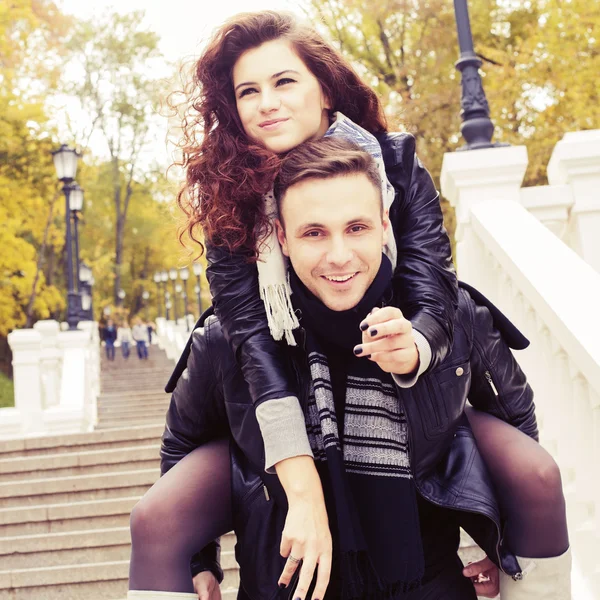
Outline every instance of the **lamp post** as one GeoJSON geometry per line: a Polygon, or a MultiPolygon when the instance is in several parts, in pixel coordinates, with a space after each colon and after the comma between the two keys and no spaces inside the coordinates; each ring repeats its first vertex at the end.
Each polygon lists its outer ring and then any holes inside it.
{"type": "Polygon", "coordinates": [[[508,145],[491,142],[494,130],[494,126],[490,118],[489,106],[484,91],[479,71],[482,62],[474,51],[473,43],[468,11],[467,0],[454,0],[454,6],[460,52],[460,59],[454,64],[461,73],[462,88],[461,107],[461,117],[463,122],[461,126],[461,132],[467,144],[460,150],[469,150],[508,145]]]}
{"type": "Polygon", "coordinates": [[[73,221],[73,226],[75,253],[75,271],[78,275],[78,280],[77,291],[80,291],[79,283],[80,265],[79,245],[78,226],[79,214],[83,208],[84,193],[82,188],[75,182],[74,182],[71,187],[69,198],[69,207],[73,221]]]}
{"type": "Polygon", "coordinates": [[[161,302],[160,298],[161,294],[160,281],[161,283],[161,277],[160,273],[156,272],[153,277],[153,279],[157,287],[157,316],[162,318],[161,302]]]}
{"type": "Polygon", "coordinates": [[[165,302],[166,320],[169,321],[170,319],[170,310],[171,308],[170,295],[168,291],[165,291],[165,302]]]}
{"type": "Polygon", "coordinates": [[[70,223],[70,204],[69,199],[77,169],[77,163],[80,156],[76,151],[63,144],[58,150],[52,153],[53,157],[53,161],[56,169],[58,178],[63,184],[63,191],[65,195],[65,219],[66,223],[65,240],[67,253],[67,322],[70,330],[76,330],[79,319],[78,315],[80,308],[80,298],[74,287],[74,281],[72,251],[72,243],[70,223]]]}
{"type": "Polygon", "coordinates": [[[183,282],[183,295],[184,317],[186,325],[186,329],[189,333],[190,327],[188,316],[188,303],[187,284],[189,277],[189,270],[186,266],[180,269],[179,274],[180,278],[183,282]]]}
{"type": "Polygon", "coordinates": [[[81,320],[93,320],[92,301],[92,293],[93,277],[91,268],[86,263],[81,262],[79,266],[78,272],[79,288],[81,296],[81,320]]]}
{"type": "Polygon", "coordinates": [[[195,292],[197,296],[199,315],[200,317],[202,314],[202,307],[201,286],[201,282],[200,278],[204,269],[200,263],[193,263],[193,272],[196,277],[197,283],[195,287],[195,292]]]}
{"type": "Polygon", "coordinates": [[[126,296],[126,292],[121,288],[119,290],[117,295],[119,300],[119,306],[122,306],[123,304],[123,300],[124,300],[126,296]]]}
{"type": "Polygon", "coordinates": [[[176,324],[178,317],[177,312],[177,302],[176,289],[177,269],[173,268],[169,272],[169,278],[171,279],[173,288],[173,306],[174,320],[176,324]]]}
{"type": "Polygon", "coordinates": [[[169,312],[166,307],[166,304],[169,299],[169,295],[167,289],[168,275],[167,271],[163,271],[160,273],[161,277],[161,281],[164,285],[164,294],[165,310],[167,322],[169,319],[169,312]]]}
{"type": "Polygon", "coordinates": [[[147,302],[150,296],[150,294],[148,291],[144,290],[142,294],[142,298],[144,302],[145,314],[145,320],[149,322],[148,307],[148,302],[147,302]]]}

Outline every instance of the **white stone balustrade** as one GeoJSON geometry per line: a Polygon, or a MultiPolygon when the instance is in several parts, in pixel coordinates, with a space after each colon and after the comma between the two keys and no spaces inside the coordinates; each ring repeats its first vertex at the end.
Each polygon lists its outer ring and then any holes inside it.
{"type": "Polygon", "coordinates": [[[459,277],[478,288],[505,312],[532,342],[530,348],[516,354],[534,389],[542,444],[552,453],[561,468],[567,504],[571,541],[574,554],[574,599],[600,598],[600,460],[600,313],[597,308],[600,297],[600,274],[523,207],[519,186],[526,164],[518,158],[524,154],[517,148],[501,148],[446,155],[442,171],[442,192],[457,209],[457,260],[459,277]],[[498,164],[501,168],[486,182],[487,173],[493,173],[498,164]]]}
{"type": "Polygon", "coordinates": [[[99,394],[100,370],[98,328],[95,323],[81,322],[78,331],[61,331],[60,325],[54,321],[38,321],[33,329],[17,330],[10,333],[8,339],[13,355],[13,374],[15,390],[15,408],[0,409],[0,438],[88,431],[92,429],[96,421],[96,401],[99,394]]]}
{"type": "Polygon", "coordinates": [[[157,338],[159,347],[165,351],[169,359],[176,363],[184,350],[188,339],[195,324],[192,315],[188,315],[187,324],[184,318],[178,319],[176,322],[162,318],[156,319],[157,327],[157,338]]]}
{"type": "Polygon", "coordinates": [[[555,147],[548,166],[548,180],[551,185],[567,185],[571,187],[574,202],[569,214],[568,233],[568,244],[587,262],[600,273],[600,129],[567,133],[555,147]]]}

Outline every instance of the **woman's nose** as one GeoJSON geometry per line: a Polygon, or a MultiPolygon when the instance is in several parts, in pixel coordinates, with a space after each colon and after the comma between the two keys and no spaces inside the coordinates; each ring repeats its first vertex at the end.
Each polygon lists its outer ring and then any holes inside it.
{"type": "Polygon", "coordinates": [[[263,112],[271,112],[278,109],[280,106],[281,102],[278,96],[274,91],[266,90],[261,93],[260,104],[260,110],[263,112]]]}

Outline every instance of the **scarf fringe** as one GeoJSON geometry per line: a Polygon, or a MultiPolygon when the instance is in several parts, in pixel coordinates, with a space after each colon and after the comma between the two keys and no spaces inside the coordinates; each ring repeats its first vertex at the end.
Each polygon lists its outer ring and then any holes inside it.
{"type": "Polygon", "coordinates": [[[260,295],[265,306],[270,333],[274,340],[279,341],[285,337],[287,344],[291,346],[296,346],[296,342],[293,334],[293,330],[299,327],[299,322],[291,303],[290,292],[287,282],[283,283],[273,283],[260,287],[260,295]]]}
{"type": "Polygon", "coordinates": [[[342,583],[342,600],[393,600],[402,594],[416,590],[421,586],[421,578],[406,582],[400,581],[392,583],[386,583],[377,574],[367,553],[363,551],[356,552],[344,552],[341,557],[340,564],[342,583]]]}

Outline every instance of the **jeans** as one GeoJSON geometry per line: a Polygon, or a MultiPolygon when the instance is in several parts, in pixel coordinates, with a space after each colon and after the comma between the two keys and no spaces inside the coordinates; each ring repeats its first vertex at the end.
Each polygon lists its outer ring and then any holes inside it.
{"type": "Polygon", "coordinates": [[[129,357],[130,353],[130,349],[129,342],[125,341],[124,341],[122,343],[121,341],[121,346],[122,354],[123,358],[127,359],[129,357]]]}
{"type": "Polygon", "coordinates": [[[114,360],[115,358],[115,351],[114,340],[106,340],[105,342],[106,356],[108,360],[114,360]]]}
{"type": "Polygon", "coordinates": [[[142,359],[147,359],[148,357],[148,352],[146,344],[144,341],[138,341],[136,342],[137,346],[137,353],[139,358],[142,359]]]}

